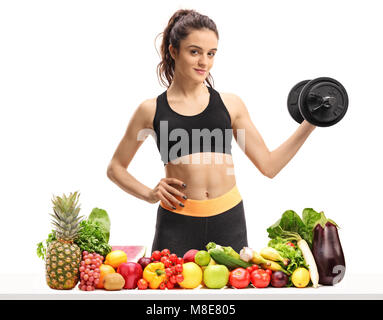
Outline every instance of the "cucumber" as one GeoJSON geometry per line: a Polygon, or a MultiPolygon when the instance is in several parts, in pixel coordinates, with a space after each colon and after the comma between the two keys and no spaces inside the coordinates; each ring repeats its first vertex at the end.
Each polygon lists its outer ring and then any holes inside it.
{"type": "Polygon", "coordinates": [[[211,256],[216,263],[224,265],[230,269],[234,269],[239,267],[246,268],[253,265],[240,259],[238,259],[224,252],[222,249],[214,248],[214,249],[207,250],[211,256]]]}

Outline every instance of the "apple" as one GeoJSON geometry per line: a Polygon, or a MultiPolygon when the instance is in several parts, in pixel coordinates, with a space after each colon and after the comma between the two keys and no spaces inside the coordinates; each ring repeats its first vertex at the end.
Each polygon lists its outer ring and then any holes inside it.
{"type": "Polygon", "coordinates": [[[211,289],[220,289],[227,285],[229,278],[230,273],[228,269],[225,265],[221,265],[218,264],[214,265],[209,265],[204,269],[203,274],[203,281],[205,286],[211,289]]]}
{"type": "Polygon", "coordinates": [[[138,280],[142,278],[142,276],[143,272],[142,267],[139,263],[131,262],[127,262],[119,265],[118,270],[117,268],[117,273],[121,274],[125,280],[124,290],[125,289],[133,289],[137,288],[137,284],[138,280]]]}
{"type": "Polygon", "coordinates": [[[189,262],[195,262],[195,255],[200,251],[196,249],[191,249],[189,250],[185,253],[183,257],[184,263],[189,262]]]}

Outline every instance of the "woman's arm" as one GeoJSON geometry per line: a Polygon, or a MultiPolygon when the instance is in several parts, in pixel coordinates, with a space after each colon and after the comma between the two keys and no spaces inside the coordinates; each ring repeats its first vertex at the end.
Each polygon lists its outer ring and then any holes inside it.
{"type": "Polygon", "coordinates": [[[305,120],[301,123],[297,130],[281,145],[276,149],[270,152],[261,136],[251,120],[248,110],[242,100],[237,95],[232,95],[233,103],[235,103],[235,118],[233,121],[233,133],[239,145],[246,155],[265,176],[272,178],[278,174],[294,156],[306,140],[310,134],[316,127],[305,120]],[[237,133],[237,129],[243,129],[242,133],[244,134],[244,145],[241,143],[242,139],[238,140],[237,133]]]}
{"type": "Polygon", "coordinates": [[[141,130],[148,130],[148,124],[152,113],[150,101],[146,100],[138,106],[129,122],[127,129],[114,154],[107,168],[107,174],[108,178],[121,188],[121,189],[134,196],[140,199],[150,202],[149,196],[151,189],[134,178],[127,170],[130,163],[138,149],[146,139],[147,135],[142,135],[143,131],[141,130]]]}

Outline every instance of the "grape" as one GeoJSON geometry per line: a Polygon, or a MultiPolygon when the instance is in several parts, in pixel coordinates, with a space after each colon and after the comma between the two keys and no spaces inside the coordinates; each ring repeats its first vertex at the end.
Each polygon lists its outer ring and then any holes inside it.
{"type": "Polygon", "coordinates": [[[79,267],[80,277],[79,289],[83,291],[92,291],[96,289],[96,285],[99,283],[100,279],[100,268],[99,268],[105,258],[97,253],[89,253],[84,251],[83,254],[82,260],[79,267]]]}

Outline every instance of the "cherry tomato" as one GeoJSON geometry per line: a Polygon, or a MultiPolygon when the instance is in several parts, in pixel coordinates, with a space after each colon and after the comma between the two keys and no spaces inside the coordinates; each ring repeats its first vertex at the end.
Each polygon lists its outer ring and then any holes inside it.
{"type": "Polygon", "coordinates": [[[159,287],[159,289],[163,290],[166,289],[166,285],[165,282],[162,282],[159,287]]]}
{"type": "Polygon", "coordinates": [[[161,252],[161,256],[169,256],[170,254],[170,250],[168,249],[163,249],[161,252]]]}
{"type": "Polygon", "coordinates": [[[176,254],[172,253],[174,254],[170,254],[169,259],[173,264],[176,264],[177,258],[178,258],[176,254]]]}
{"type": "Polygon", "coordinates": [[[260,267],[256,264],[255,264],[251,266],[252,270],[252,271],[260,269],[258,268],[260,267]]]}
{"type": "Polygon", "coordinates": [[[176,275],[172,274],[174,275],[172,275],[169,277],[169,281],[174,284],[178,283],[177,282],[176,275]]]}
{"type": "Polygon", "coordinates": [[[291,242],[287,242],[286,245],[290,246],[295,248],[295,245],[291,242]]]}
{"type": "Polygon", "coordinates": [[[166,261],[170,261],[169,260],[167,256],[162,256],[160,260],[160,262],[164,263],[164,265],[166,261]]]}
{"type": "Polygon", "coordinates": [[[157,250],[153,252],[151,257],[153,261],[154,260],[159,261],[161,258],[161,252],[157,250]]]}
{"type": "Polygon", "coordinates": [[[168,259],[164,262],[164,264],[165,268],[169,268],[173,265],[171,261],[168,259]]]}
{"type": "Polygon", "coordinates": [[[246,269],[242,268],[237,268],[230,272],[229,278],[229,282],[232,287],[239,289],[248,287],[250,283],[250,274],[246,269]]]}
{"type": "Polygon", "coordinates": [[[169,277],[173,275],[173,273],[171,269],[170,268],[166,268],[165,271],[166,275],[169,277]]]}
{"type": "Polygon", "coordinates": [[[177,276],[176,274],[176,279],[179,284],[181,282],[184,281],[184,276],[182,274],[178,274],[177,276]]]}
{"type": "Polygon", "coordinates": [[[268,269],[266,269],[265,272],[270,275],[271,278],[272,272],[273,274],[272,270],[268,269]]]}
{"type": "Polygon", "coordinates": [[[182,264],[176,264],[175,266],[175,270],[177,273],[181,273],[183,271],[183,267],[182,264]]]}
{"type": "Polygon", "coordinates": [[[170,282],[172,281],[167,281],[166,285],[168,289],[173,289],[174,287],[174,283],[170,282]]]}
{"type": "Polygon", "coordinates": [[[178,257],[176,261],[176,264],[182,264],[180,265],[184,264],[184,259],[180,257],[178,257]]]}
{"type": "Polygon", "coordinates": [[[269,274],[264,270],[263,269],[259,269],[253,271],[250,276],[251,278],[251,283],[257,288],[263,288],[267,287],[270,283],[271,278],[269,274]]]}

